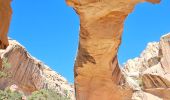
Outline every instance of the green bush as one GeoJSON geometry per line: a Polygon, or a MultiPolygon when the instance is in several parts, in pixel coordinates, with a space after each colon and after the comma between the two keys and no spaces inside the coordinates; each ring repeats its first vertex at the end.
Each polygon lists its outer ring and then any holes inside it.
{"type": "Polygon", "coordinates": [[[2,71],[0,71],[0,78],[5,78],[9,75],[8,74],[2,71]]]}
{"type": "Polygon", "coordinates": [[[4,57],[2,60],[2,67],[0,73],[0,78],[6,78],[10,76],[10,74],[5,72],[5,70],[9,70],[7,69],[11,68],[11,64],[9,63],[7,58],[4,57]]]}
{"type": "Polygon", "coordinates": [[[22,100],[22,94],[16,91],[14,92],[10,91],[8,88],[4,90],[5,91],[0,90],[0,100],[22,100]]]}
{"type": "Polygon", "coordinates": [[[34,92],[32,94],[29,98],[28,96],[28,100],[71,100],[69,97],[65,96],[63,96],[59,94],[52,90],[42,89],[42,90],[34,92]]]}
{"type": "Polygon", "coordinates": [[[11,68],[11,64],[9,63],[7,58],[4,57],[2,60],[2,65],[3,69],[7,69],[11,68]]]}
{"type": "MultiPolygon", "coordinates": [[[[71,100],[70,97],[66,96],[63,96],[52,90],[43,89],[38,91],[33,92],[31,96],[27,97],[27,100],[71,100]]],[[[8,88],[6,89],[3,91],[4,90],[0,90],[0,100],[22,100],[22,98],[24,95],[18,92],[17,91],[13,92],[9,89],[8,88]]]]}

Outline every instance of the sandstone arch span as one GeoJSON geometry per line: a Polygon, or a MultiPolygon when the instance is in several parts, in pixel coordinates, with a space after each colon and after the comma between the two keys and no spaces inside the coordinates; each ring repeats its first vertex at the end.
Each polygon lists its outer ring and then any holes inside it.
{"type": "MultiPolygon", "coordinates": [[[[76,96],[77,100],[129,100],[131,97],[131,90],[127,88],[121,86],[120,82],[123,78],[120,70],[118,66],[117,53],[119,46],[121,42],[121,38],[123,30],[123,25],[126,18],[133,10],[136,4],[143,2],[159,3],[161,0],[66,0],[68,5],[72,6],[80,17],[80,35],[79,50],[75,65],[75,80],[76,96]]],[[[12,11],[10,6],[11,0],[0,0],[0,48],[3,49],[8,46],[8,42],[7,35],[11,17],[12,11]]]]}
{"type": "Polygon", "coordinates": [[[117,58],[117,53],[119,46],[121,43],[121,38],[123,30],[124,22],[126,18],[133,10],[135,6],[139,3],[144,2],[159,3],[161,0],[66,0],[67,4],[72,7],[76,11],[80,18],[80,34],[79,49],[74,69],[75,75],[75,84],[76,96],[77,100],[130,100],[131,96],[131,89],[121,86],[121,80],[123,80],[123,77],[119,68],[117,58]]]}

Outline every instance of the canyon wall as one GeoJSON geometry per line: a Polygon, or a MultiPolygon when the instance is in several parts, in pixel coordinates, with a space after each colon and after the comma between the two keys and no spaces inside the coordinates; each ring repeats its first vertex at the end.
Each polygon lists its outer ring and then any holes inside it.
{"type": "Polygon", "coordinates": [[[170,33],[163,36],[162,35],[160,42],[154,42],[148,43],[148,45],[146,49],[141,53],[140,57],[137,57],[133,59],[128,60],[124,66],[124,67],[123,71],[127,81],[133,89],[135,91],[132,98],[135,100],[170,100],[170,57],[170,33]]]}
{"type": "Polygon", "coordinates": [[[8,40],[8,36],[7,35],[10,24],[10,22],[12,14],[12,9],[10,5],[11,1],[12,0],[0,0],[0,49],[4,49],[9,45],[8,40]]]}
{"type": "Polygon", "coordinates": [[[123,30],[124,22],[126,18],[134,9],[137,4],[145,1],[153,3],[159,3],[161,0],[66,0],[67,4],[72,7],[73,7],[76,12],[80,18],[80,24],[79,47],[74,69],[75,77],[75,81],[76,99],[79,100],[130,100],[132,91],[127,87],[121,86],[121,80],[125,80],[121,73],[121,71],[118,65],[117,54],[118,50],[121,40],[123,30]]]}
{"type": "MultiPolygon", "coordinates": [[[[66,0],[67,4],[75,9],[80,18],[80,37],[78,54],[76,59],[74,71],[75,75],[75,81],[76,99],[79,100],[136,100],[169,100],[170,98],[169,93],[170,95],[170,59],[170,33],[162,37],[160,42],[150,43],[145,51],[141,55],[140,57],[130,60],[125,64],[125,68],[121,70],[119,66],[117,58],[117,54],[121,40],[123,30],[124,22],[127,16],[133,11],[135,6],[139,3],[144,2],[159,3],[161,0],[66,0]]],[[[0,65],[0,69],[7,73],[7,77],[0,77],[0,88],[3,89],[14,84],[18,86],[20,90],[24,92],[24,94],[28,95],[37,90],[43,89],[43,88],[56,90],[58,92],[63,95],[65,95],[65,90],[68,91],[68,95],[70,95],[72,100],[74,100],[74,93],[73,86],[69,85],[66,79],[57,73],[53,71],[46,65],[29,54],[24,47],[17,42],[13,40],[8,40],[7,35],[11,17],[12,11],[10,5],[11,0],[0,0],[0,65]],[[5,66],[10,68],[3,70],[5,66]]]]}
{"type": "Polygon", "coordinates": [[[6,73],[5,77],[1,77],[2,73],[0,73],[0,89],[2,89],[2,90],[7,87],[9,87],[15,84],[16,85],[18,86],[20,91],[22,91],[25,95],[29,95],[33,92],[42,89],[51,89],[64,96],[66,95],[72,98],[70,99],[73,100],[74,100],[74,90],[73,86],[69,84],[65,78],[56,72],[50,69],[50,67],[49,67],[40,61],[30,55],[23,46],[16,41],[14,40],[9,40],[9,46],[5,49],[0,49],[0,69],[1,71],[6,73]],[[67,94],[65,93],[66,91],[67,93],[67,94]]]}

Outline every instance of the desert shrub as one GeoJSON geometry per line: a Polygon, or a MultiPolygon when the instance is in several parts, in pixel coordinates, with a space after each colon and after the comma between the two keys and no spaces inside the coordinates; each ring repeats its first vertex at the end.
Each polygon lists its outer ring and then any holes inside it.
{"type": "Polygon", "coordinates": [[[0,91],[0,100],[22,100],[22,94],[16,91],[13,92],[7,88],[8,89],[3,90],[5,91],[1,90],[0,91]]]}
{"type": "Polygon", "coordinates": [[[39,91],[37,91],[32,93],[32,95],[28,97],[28,100],[71,100],[69,97],[65,96],[63,96],[52,90],[43,89],[39,91]]]}
{"type": "Polygon", "coordinates": [[[9,63],[7,58],[4,57],[2,60],[2,65],[3,69],[7,69],[11,68],[11,64],[9,63]]]}
{"type": "Polygon", "coordinates": [[[6,72],[0,71],[0,78],[6,78],[8,75],[6,72]]]}
{"type": "Polygon", "coordinates": [[[6,78],[10,76],[10,74],[5,72],[5,70],[9,69],[10,67],[11,69],[11,64],[9,63],[7,58],[4,57],[2,60],[2,67],[0,71],[0,78],[6,78]]]}
{"type": "MultiPolygon", "coordinates": [[[[52,90],[43,89],[38,91],[33,92],[31,96],[27,97],[27,99],[25,100],[71,100],[69,97],[65,96],[63,96],[52,90]]],[[[7,88],[8,89],[3,90],[5,91],[1,90],[0,91],[0,100],[22,100],[23,94],[20,93],[16,91],[12,92],[11,90],[7,88]]]]}

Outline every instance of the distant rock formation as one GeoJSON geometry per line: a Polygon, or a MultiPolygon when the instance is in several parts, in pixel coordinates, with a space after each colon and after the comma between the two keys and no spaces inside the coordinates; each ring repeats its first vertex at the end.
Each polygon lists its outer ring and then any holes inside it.
{"type": "Polygon", "coordinates": [[[75,65],[75,79],[76,99],[79,100],[129,100],[131,97],[131,91],[127,88],[120,86],[121,81],[123,78],[120,69],[118,65],[117,54],[118,50],[121,40],[123,29],[124,22],[126,18],[133,10],[136,4],[146,1],[147,2],[155,3],[159,3],[161,0],[66,0],[68,5],[73,7],[74,9],[80,17],[80,37],[79,48],[77,57],[75,65]]]}
{"type": "Polygon", "coordinates": [[[161,37],[161,38],[160,42],[156,42],[148,43],[148,45],[146,49],[144,50],[140,56],[141,57],[136,57],[138,58],[128,60],[126,64],[123,66],[125,67],[123,70],[124,73],[127,81],[131,86],[135,92],[134,93],[132,98],[134,99],[132,100],[170,100],[170,57],[170,33],[161,37]]]}
{"type": "Polygon", "coordinates": [[[10,5],[11,1],[12,0],[0,0],[0,49],[4,49],[9,45],[8,40],[8,36],[7,35],[9,27],[12,14],[12,9],[10,5]]]}
{"type": "Polygon", "coordinates": [[[3,89],[14,84],[18,86],[20,90],[24,92],[25,95],[29,95],[33,92],[37,90],[44,89],[51,89],[57,92],[62,95],[67,95],[65,94],[66,90],[69,96],[70,96],[72,100],[74,100],[74,87],[69,84],[66,79],[54,71],[50,69],[47,65],[44,64],[40,61],[30,55],[23,46],[16,41],[14,40],[9,40],[9,46],[4,50],[5,49],[0,49],[0,55],[1,59],[0,61],[1,63],[0,68],[1,68],[7,65],[7,63],[10,64],[11,67],[9,69],[5,70],[4,71],[9,74],[10,77],[0,78],[0,88],[3,89]],[[4,61],[5,58],[5,63],[4,61]]]}

